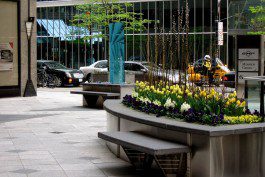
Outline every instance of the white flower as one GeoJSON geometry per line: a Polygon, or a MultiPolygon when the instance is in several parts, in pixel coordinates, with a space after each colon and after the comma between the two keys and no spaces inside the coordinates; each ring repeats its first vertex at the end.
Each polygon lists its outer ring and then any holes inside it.
{"type": "Polygon", "coordinates": [[[185,102],[181,105],[181,110],[180,108],[181,113],[188,111],[191,107],[190,105],[185,102]]]}
{"type": "Polygon", "coordinates": [[[158,106],[161,106],[161,102],[157,100],[156,100],[152,103],[158,106]]]}
{"type": "Polygon", "coordinates": [[[132,93],[132,97],[135,98],[139,97],[138,96],[138,93],[134,91],[132,93]]]}
{"type": "Polygon", "coordinates": [[[176,104],[175,101],[172,101],[171,98],[168,98],[165,104],[163,105],[167,108],[171,108],[170,107],[174,108],[176,104]]]}
{"type": "Polygon", "coordinates": [[[151,102],[148,98],[140,97],[139,100],[145,103],[151,103],[151,102]]]}
{"type": "Polygon", "coordinates": [[[147,98],[146,98],[142,101],[146,103],[151,103],[151,101],[147,98]]]}

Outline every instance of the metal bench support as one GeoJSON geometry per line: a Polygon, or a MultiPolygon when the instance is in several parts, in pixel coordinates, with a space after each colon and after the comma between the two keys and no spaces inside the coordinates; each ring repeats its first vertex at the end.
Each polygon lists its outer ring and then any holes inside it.
{"type": "Polygon", "coordinates": [[[184,177],[186,176],[187,168],[187,154],[185,153],[178,153],[180,154],[164,155],[155,155],[154,158],[157,164],[163,172],[166,177],[184,177]]]}
{"type": "Polygon", "coordinates": [[[126,154],[128,158],[133,165],[136,169],[143,169],[147,170],[150,169],[153,162],[154,157],[153,156],[139,151],[124,147],[122,147],[126,154]]]}
{"type": "Polygon", "coordinates": [[[187,166],[188,168],[187,161],[187,156],[191,151],[189,147],[181,144],[160,139],[139,133],[140,132],[99,132],[98,137],[113,143],[121,146],[124,150],[127,156],[130,161],[136,168],[141,169],[147,169],[151,167],[154,159],[155,161],[166,177],[188,177],[187,166]]]}

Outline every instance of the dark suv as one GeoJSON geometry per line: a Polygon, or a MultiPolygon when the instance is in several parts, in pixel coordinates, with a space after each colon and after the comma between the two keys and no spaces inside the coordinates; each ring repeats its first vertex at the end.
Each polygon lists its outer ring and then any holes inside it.
{"type": "Polygon", "coordinates": [[[43,71],[48,74],[54,75],[57,79],[59,83],[58,86],[70,85],[79,86],[82,81],[83,83],[83,79],[84,75],[83,72],[79,70],[73,69],[68,68],[61,64],[55,61],[47,60],[37,60],[37,68],[38,74],[43,73],[43,71]]]}

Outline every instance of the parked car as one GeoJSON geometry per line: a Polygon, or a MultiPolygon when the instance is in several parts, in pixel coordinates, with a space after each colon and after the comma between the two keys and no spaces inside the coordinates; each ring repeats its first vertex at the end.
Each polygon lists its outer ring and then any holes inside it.
{"type": "Polygon", "coordinates": [[[128,59],[128,61],[138,61],[136,62],[146,61],[145,57],[143,56],[130,56],[128,59]]]}
{"type": "MultiPolygon", "coordinates": [[[[84,73],[84,77],[86,81],[90,81],[91,77],[92,74],[99,73],[107,73],[108,71],[108,60],[100,60],[89,66],[80,67],[80,70],[84,73]]],[[[143,64],[139,62],[129,61],[125,61],[124,67],[125,71],[128,71],[139,72],[139,74],[148,72],[148,67],[143,64]]]]}
{"type": "MultiPolygon", "coordinates": [[[[147,62],[125,61],[124,66],[125,71],[127,72],[131,72],[135,73],[138,80],[145,80],[147,75],[144,74],[148,73],[151,69],[155,77],[157,77],[157,79],[162,79],[163,77],[167,77],[167,78],[175,83],[178,83],[179,81],[179,72],[177,71],[172,71],[168,73],[163,73],[161,68],[157,66],[154,66],[151,68],[148,62],[147,62]]],[[[85,81],[89,81],[89,83],[91,79],[91,75],[97,73],[107,73],[108,71],[108,60],[100,60],[89,66],[85,66],[80,68],[80,69],[84,74],[85,81]]],[[[184,75],[182,75],[182,80],[184,80],[184,75]]]]}
{"type": "Polygon", "coordinates": [[[80,67],[80,69],[84,74],[84,80],[86,81],[90,81],[91,79],[91,75],[97,73],[107,73],[108,71],[108,60],[100,60],[88,66],[80,67]]]}
{"type": "Polygon", "coordinates": [[[235,88],[235,71],[231,71],[231,72],[226,73],[222,78],[223,83],[225,87],[228,87],[235,88]]]}
{"type": "Polygon", "coordinates": [[[37,67],[38,73],[41,73],[42,70],[45,70],[46,73],[55,76],[58,83],[55,85],[59,86],[70,85],[79,86],[83,81],[84,75],[82,71],[65,67],[65,66],[55,61],[47,60],[37,60],[37,67]]]}

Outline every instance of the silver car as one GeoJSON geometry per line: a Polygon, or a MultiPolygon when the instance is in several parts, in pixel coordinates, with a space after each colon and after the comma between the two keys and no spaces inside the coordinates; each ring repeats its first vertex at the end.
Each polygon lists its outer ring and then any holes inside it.
{"type": "MultiPolygon", "coordinates": [[[[101,73],[107,73],[108,71],[108,60],[100,60],[96,62],[89,66],[80,67],[80,70],[84,73],[84,77],[86,81],[90,81],[91,80],[91,76],[92,74],[101,73]]],[[[125,71],[131,72],[135,72],[140,74],[142,73],[146,73],[148,72],[148,68],[145,64],[145,63],[130,61],[125,61],[124,67],[125,71]]]]}

